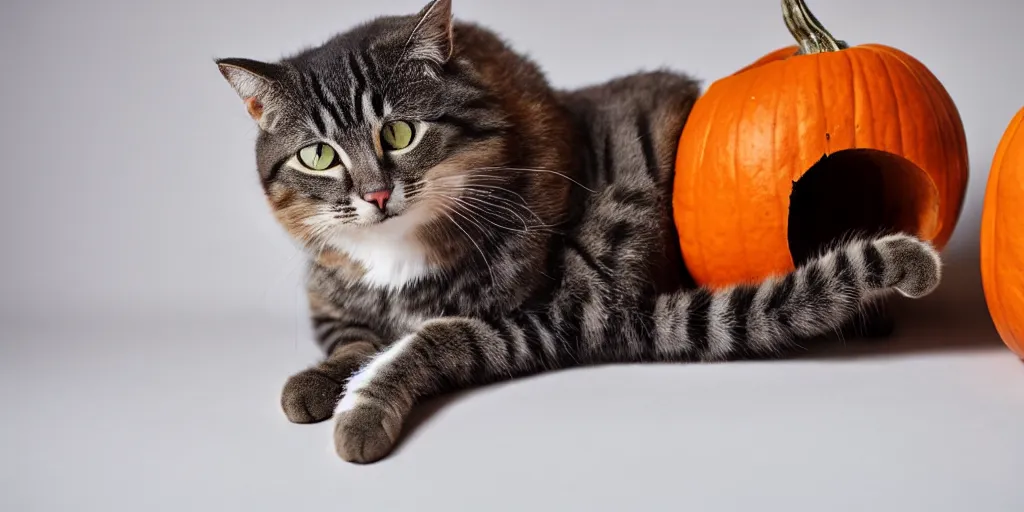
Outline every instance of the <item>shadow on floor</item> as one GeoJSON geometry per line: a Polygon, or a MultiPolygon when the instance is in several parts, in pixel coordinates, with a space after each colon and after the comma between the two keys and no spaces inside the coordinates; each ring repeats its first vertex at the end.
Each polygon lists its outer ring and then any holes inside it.
{"type": "Polygon", "coordinates": [[[797,359],[842,359],[872,357],[890,357],[924,353],[977,351],[1005,348],[991,320],[980,283],[978,257],[964,256],[948,262],[944,269],[943,284],[932,296],[916,301],[899,298],[890,301],[890,310],[895,320],[895,332],[887,338],[873,339],[821,340],[808,348],[807,352],[797,359]]]}
{"type": "Polygon", "coordinates": [[[432,420],[440,410],[461,399],[466,395],[472,392],[472,390],[465,390],[436,397],[416,406],[411,413],[401,431],[400,437],[394,450],[396,452],[401,451],[405,445],[413,440],[417,435],[420,430],[432,420]]]}

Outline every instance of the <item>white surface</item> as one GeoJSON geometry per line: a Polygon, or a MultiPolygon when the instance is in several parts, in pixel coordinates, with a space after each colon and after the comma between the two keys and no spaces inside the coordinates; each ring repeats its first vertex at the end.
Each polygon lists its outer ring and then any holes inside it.
{"type": "MultiPolygon", "coordinates": [[[[212,63],[214,57],[276,58],[378,14],[415,12],[422,0],[175,0],[13,0],[0,4],[0,147],[4,162],[0,209],[0,511],[397,511],[608,510],[965,511],[1024,511],[1024,366],[998,342],[983,309],[977,267],[977,232],[986,173],[1000,135],[1021,103],[1024,2],[941,0],[812,0],[813,9],[835,34],[851,43],[882,42],[902,49],[921,59],[942,81],[961,110],[973,165],[969,195],[960,226],[946,254],[948,274],[937,295],[914,305],[903,302],[901,337],[884,344],[836,346],[796,360],[705,366],[609,367],[559,373],[459,395],[426,419],[388,460],[368,467],[344,464],[331,452],[331,423],[298,427],[285,421],[276,397],[287,376],[315,360],[298,283],[300,261],[267,210],[254,172],[251,119],[212,63]]],[[[628,2],[455,0],[456,15],[495,27],[542,64],[559,87],[586,84],[642,68],[667,65],[712,81],[789,42],[775,0],[632,0],[628,2]]]]}
{"type": "Polygon", "coordinates": [[[0,356],[0,398],[6,409],[0,428],[0,511],[39,511],[374,510],[464,511],[773,510],[818,511],[1024,511],[1024,364],[996,341],[989,327],[967,313],[934,306],[901,311],[902,334],[890,341],[834,343],[794,360],[713,365],[620,366],[568,371],[491,387],[432,402],[416,412],[410,434],[391,457],[373,466],[355,466],[339,460],[331,448],[332,424],[290,425],[279,410],[277,393],[288,374],[315,358],[304,327],[252,317],[197,323],[178,318],[150,319],[145,325],[82,321],[73,329],[6,324],[0,356]]]}

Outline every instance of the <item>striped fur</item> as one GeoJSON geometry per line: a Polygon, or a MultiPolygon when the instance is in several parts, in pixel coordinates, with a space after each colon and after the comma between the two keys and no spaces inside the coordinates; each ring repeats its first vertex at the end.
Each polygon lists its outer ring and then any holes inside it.
{"type": "Polygon", "coordinates": [[[720,361],[785,355],[801,340],[843,329],[867,305],[894,292],[916,299],[929,293],[940,283],[941,263],[930,245],[903,233],[849,240],[806,262],[792,274],[719,290],[693,289],[688,281],[671,215],[670,195],[676,142],[700,89],[690,77],[666,71],[639,73],[575,91],[554,91],[534,63],[510,50],[495,34],[474,25],[452,22],[450,0],[435,0],[415,16],[379,18],[275,65],[235,58],[219,61],[222,72],[244,100],[261,129],[257,145],[259,175],[276,218],[310,250],[309,295],[315,335],[327,358],[288,381],[281,398],[288,419],[302,424],[336,418],[335,444],[339,455],[350,462],[373,462],[389,454],[412,407],[424,398],[448,390],[581,365],[622,362],[720,361]],[[329,175],[316,176],[295,167],[298,148],[317,141],[335,145],[344,164],[329,175]],[[382,124],[398,118],[422,125],[416,146],[404,153],[385,152],[378,137],[382,124]],[[402,193],[387,216],[361,202],[361,192],[385,185],[402,193]]]}

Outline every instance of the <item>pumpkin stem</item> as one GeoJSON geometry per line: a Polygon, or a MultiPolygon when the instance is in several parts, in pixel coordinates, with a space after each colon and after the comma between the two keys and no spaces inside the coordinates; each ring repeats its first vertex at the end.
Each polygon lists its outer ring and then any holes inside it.
{"type": "Polygon", "coordinates": [[[809,54],[838,51],[849,47],[844,41],[838,40],[824,27],[810,11],[804,0],[782,0],[783,17],[788,29],[799,45],[799,54],[809,54]]]}

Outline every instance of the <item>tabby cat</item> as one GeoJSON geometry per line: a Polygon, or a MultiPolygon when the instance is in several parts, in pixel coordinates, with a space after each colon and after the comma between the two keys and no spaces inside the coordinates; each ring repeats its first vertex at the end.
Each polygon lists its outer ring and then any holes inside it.
{"type": "Polygon", "coordinates": [[[273,63],[235,58],[217,60],[220,71],[242,99],[260,129],[255,149],[260,180],[275,217],[309,253],[308,294],[314,332],[326,358],[286,382],[281,404],[291,422],[310,423],[335,418],[335,446],[340,458],[366,464],[389,455],[412,407],[425,398],[446,391],[568,367],[618,362],[717,361],[782,355],[798,341],[837,330],[873,300],[894,291],[914,299],[928,294],[939,284],[941,265],[937,252],[927,243],[901,233],[845,241],[802,264],[792,274],[715,291],[689,285],[672,220],[670,196],[676,143],[700,88],[690,77],[666,71],[640,73],[574,91],[553,90],[537,67],[485,28],[453,20],[451,0],[434,0],[415,15],[376,18],[313,48],[273,63]]]}

